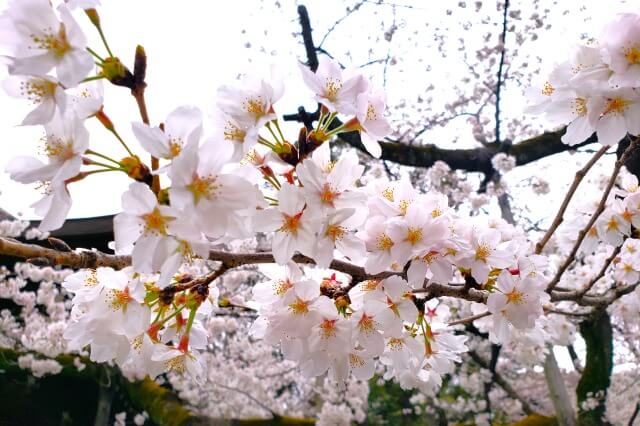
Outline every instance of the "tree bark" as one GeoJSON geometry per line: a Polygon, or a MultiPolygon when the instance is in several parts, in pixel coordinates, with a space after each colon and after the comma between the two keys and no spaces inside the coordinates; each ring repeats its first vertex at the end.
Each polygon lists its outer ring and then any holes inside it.
{"type": "Polygon", "coordinates": [[[606,395],[610,382],[610,378],[613,366],[613,336],[611,320],[606,310],[601,310],[597,316],[580,323],[580,333],[585,341],[587,353],[584,369],[576,390],[579,410],[578,420],[580,425],[590,426],[606,424],[604,418],[606,395]],[[603,395],[598,399],[598,403],[593,409],[584,409],[581,404],[588,399],[588,394],[595,395],[599,393],[603,395]]]}

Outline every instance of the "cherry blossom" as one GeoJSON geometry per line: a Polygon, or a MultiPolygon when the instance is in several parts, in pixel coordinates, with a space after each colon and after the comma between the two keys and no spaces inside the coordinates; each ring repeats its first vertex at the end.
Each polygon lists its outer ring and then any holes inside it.
{"type": "Polygon", "coordinates": [[[85,50],[86,44],[86,39],[82,31],[66,7],[62,4],[58,9],[60,20],[47,0],[12,0],[3,17],[4,25],[11,26],[11,31],[4,31],[0,39],[1,43],[9,46],[14,54],[9,69],[11,74],[36,75],[43,76],[55,67],[57,79],[66,87],[72,87],[79,83],[90,71],[94,66],[92,56],[85,50]]]}

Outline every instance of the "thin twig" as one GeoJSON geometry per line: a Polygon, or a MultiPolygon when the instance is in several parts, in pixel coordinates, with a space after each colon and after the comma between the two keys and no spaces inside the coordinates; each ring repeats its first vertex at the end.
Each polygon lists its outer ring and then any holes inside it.
{"type": "Polygon", "coordinates": [[[609,148],[608,146],[602,146],[595,154],[585,165],[584,167],[576,172],[574,179],[551,225],[541,240],[536,245],[535,253],[540,254],[545,246],[564,219],[564,214],[569,204],[579,185],[588,172],[592,167],[604,154],[609,148]]]}
{"type": "Polygon", "coordinates": [[[448,323],[449,326],[453,326],[456,325],[469,323],[481,318],[491,315],[492,314],[488,311],[482,313],[468,317],[452,321],[448,323]]]}
{"type": "Polygon", "coordinates": [[[565,262],[561,265],[556,274],[547,287],[545,291],[550,292],[557,285],[567,268],[573,263],[577,252],[588,232],[605,209],[606,202],[611,191],[615,183],[617,177],[622,167],[626,162],[628,158],[635,149],[640,141],[640,137],[638,137],[633,140],[620,158],[616,161],[614,169],[606,188],[603,193],[599,204],[596,210],[587,224],[579,233],[578,238],[565,262]]]}

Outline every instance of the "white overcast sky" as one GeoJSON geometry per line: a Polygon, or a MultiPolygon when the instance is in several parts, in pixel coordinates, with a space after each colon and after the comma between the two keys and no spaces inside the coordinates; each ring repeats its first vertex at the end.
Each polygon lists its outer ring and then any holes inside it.
{"type": "MultiPolygon", "coordinates": [[[[296,12],[297,1],[285,0],[278,3],[267,1],[233,1],[183,0],[179,2],[152,0],[103,0],[100,12],[106,33],[114,53],[130,66],[136,44],[143,44],[149,57],[147,98],[151,120],[157,124],[175,107],[186,104],[197,105],[206,111],[211,105],[216,89],[219,85],[232,82],[239,74],[250,73],[266,75],[270,64],[275,63],[286,76],[288,95],[278,106],[279,113],[293,112],[300,103],[312,104],[300,81],[296,61],[304,58],[304,51],[294,33],[299,31],[296,12]],[[251,50],[244,47],[247,42],[253,43],[251,50]]],[[[29,205],[41,196],[34,188],[11,182],[4,172],[5,165],[13,156],[37,153],[42,128],[16,127],[30,109],[26,103],[9,98],[0,93],[0,146],[0,206],[14,214],[22,213],[25,218],[34,218],[29,205]]],[[[557,17],[559,24],[543,35],[548,41],[549,64],[561,58],[569,43],[578,40],[579,33],[598,28],[615,13],[631,7],[624,1],[585,0],[576,2],[585,6],[592,16],[588,21],[572,16],[557,17]]],[[[86,182],[70,185],[74,201],[70,217],[84,217],[114,213],[119,210],[120,196],[129,181],[125,177],[110,173],[91,177],[86,182]]],[[[137,107],[126,89],[112,87],[106,84],[105,110],[130,145],[135,146],[129,123],[139,120],[137,107]]],[[[356,3],[337,0],[314,0],[305,2],[310,11],[316,39],[320,38],[334,21],[343,15],[345,6],[356,3]]],[[[117,157],[123,156],[123,152],[111,135],[90,120],[91,142],[92,148],[117,157]]],[[[415,5],[415,13],[424,14],[426,20],[458,2],[414,1],[395,2],[415,5]]],[[[333,43],[362,43],[358,37],[369,30],[366,20],[356,16],[342,24],[344,29],[353,32],[354,38],[334,40],[333,43]]],[[[94,32],[82,14],[76,14],[91,41],[90,45],[104,53],[94,32]]],[[[368,46],[355,45],[350,50],[367,52],[368,46]]],[[[405,85],[390,90],[412,90],[405,85]]],[[[0,0],[0,9],[6,9],[6,0],[0,0]]],[[[6,71],[1,69],[0,77],[4,78],[6,71]]]]}

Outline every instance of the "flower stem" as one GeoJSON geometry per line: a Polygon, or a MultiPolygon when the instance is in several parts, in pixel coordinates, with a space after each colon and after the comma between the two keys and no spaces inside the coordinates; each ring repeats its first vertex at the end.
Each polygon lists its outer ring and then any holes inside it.
{"type": "Polygon", "coordinates": [[[113,58],[114,56],[109,46],[105,36],[102,29],[100,25],[98,26],[97,27],[98,31],[104,45],[110,57],[113,58]]]}
{"type": "Polygon", "coordinates": [[[106,160],[110,161],[119,166],[121,166],[120,162],[117,161],[105,155],[89,149],[88,150],[87,148],[86,153],[90,155],[94,155],[102,158],[106,160]]]}
{"type": "MultiPolygon", "coordinates": [[[[104,59],[97,53],[92,49],[90,47],[86,47],[86,50],[93,56],[100,61],[100,63],[104,62],[104,59]]],[[[100,65],[102,64],[97,64],[100,65]]]]}

